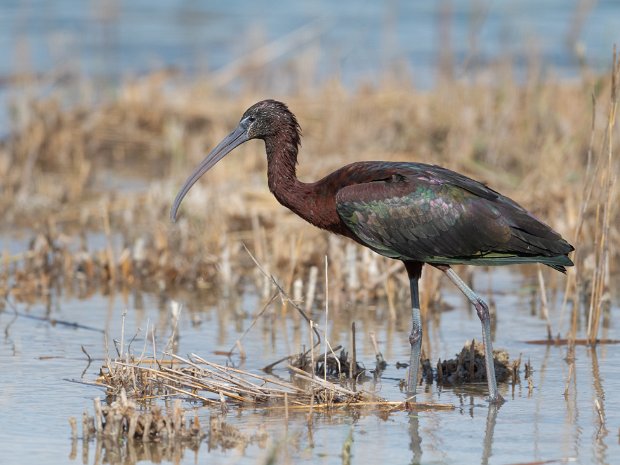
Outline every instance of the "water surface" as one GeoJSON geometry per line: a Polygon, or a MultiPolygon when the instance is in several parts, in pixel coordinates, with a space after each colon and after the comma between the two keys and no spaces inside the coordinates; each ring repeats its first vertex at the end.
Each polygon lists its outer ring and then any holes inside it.
{"type": "MultiPolygon", "coordinates": [[[[382,460],[392,463],[480,463],[503,464],[550,460],[573,459],[578,463],[612,464],[619,455],[618,430],[620,423],[620,345],[600,346],[594,349],[578,345],[575,355],[575,382],[571,382],[568,395],[563,396],[570,367],[566,361],[566,348],[526,344],[525,340],[545,338],[546,330],[542,318],[531,312],[529,282],[521,275],[500,267],[491,279],[494,300],[499,311],[495,346],[531,362],[534,369],[532,393],[524,380],[514,388],[502,384],[499,389],[507,401],[496,413],[481,396],[484,387],[444,389],[427,385],[419,395],[422,401],[453,403],[455,411],[394,412],[386,416],[371,412],[316,412],[309,428],[306,412],[292,413],[287,423],[281,411],[230,408],[225,420],[249,436],[263,427],[268,439],[264,444],[250,444],[244,450],[215,448],[210,451],[205,441],[196,454],[186,449],[180,463],[263,463],[275,448],[277,463],[342,463],[342,447],[351,434],[352,464],[370,464],[382,460]],[[602,423],[594,403],[596,399],[601,403],[602,423]]],[[[79,323],[84,326],[77,328],[15,315],[9,306],[0,315],[0,326],[3,330],[0,348],[0,436],[2,464],[36,463],[57,464],[82,462],[83,446],[79,441],[72,457],[68,418],[92,410],[92,397],[105,395],[101,388],[75,383],[70,380],[94,381],[105,353],[103,330],[116,339],[120,338],[122,314],[126,310],[125,332],[128,338],[142,328],[132,350],[141,353],[145,327],[154,327],[159,347],[164,347],[173,326],[168,303],[159,297],[134,295],[110,297],[96,295],[88,300],[52,299],[50,305],[15,306],[26,315],[79,323]],[[87,364],[81,345],[95,360],[81,378],[87,364]]],[[[178,354],[196,353],[212,361],[226,363],[226,358],[215,351],[229,351],[262,306],[260,299],[251,293],[216,303],[187,303],[180,316],[178,354]]],[[[363,385],[390,400],[402,400],[397,381],[405,377],[405,371],[396,369],[395,362],[408,360],[408,323],[405,311],[394,321],[376,315],[386,311],[380,304],[377,309],[357,308],[350,312],[358,327],[358,359],[372,369],[375,356],[367,332],[374,331],[389,366],[377,384],[370,382],[363,385]]],[[[242,368],[255,371],[284,355],[298,351],[308,334],[298,329],[293,316],[272,318],[267,314],[242,341],[249,357],[244,364],[232,357],[242,368]]],[[[469,337],[478,337],[481,329],[477,318],[454,289],[445,286],[445,300],[456,307],[428,325],[433,359],[452,357],[469,337]]],[[[332,315],[330,341],[348,346],[350,318],[342,314],[332,315]]],[[[219,409],[197,408],[198,415],[204,426],[219,409]]],[[[475,287],[487,290],[490,277],[482,271],[476,274],[475,287]]],[[[604,329],[604,337],[620,338],[620,331],[612,319],[611,327],[604,329]]],[[[86,463],[95,463],[95,444],[91,444],[86,463]]],[[[553,309],[551,318],[556,326],[560,320],[559,308],[553,309]]],[[[283,366],[276,374],[289,378],[283,366]]],[[[318,310],[316,321],[323,321],[318,310]]]]}

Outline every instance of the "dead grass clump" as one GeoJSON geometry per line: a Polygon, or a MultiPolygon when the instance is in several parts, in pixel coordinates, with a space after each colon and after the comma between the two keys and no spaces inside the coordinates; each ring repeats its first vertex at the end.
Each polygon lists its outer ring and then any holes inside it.
{"type": "Polygon", "coordinates": [[[357,379],[364,374],[366,370],[358,363],[353,361],[349,356],[343,347],[338,356],[330,352],[326,358],[320,357],[315,364],[314,372],[317,376],[322,377],[329,376],[327,377],[339,379],[351,377],[357,379]]]}
{"type": "MultiPolygon", "coordinates": [[[[158,399],[176,398],[200,403],[220,409],[225,413],[231,407],[241,408],[245,407],[275,409],[333,409],[341,407],[349,408],[392,409],[409,408],[407,402],[389,402],[370,392],[346,387],[340,378],[334,381],[303,370],[292,365],[287,366],[292,378],[290,382],[272,375],[261,375],[233,367],[210,362],[195,354],[185,358],[172,354],[164,354],[166,359],[136,358],[127,354],[116,360],[107,360],[96,383],[106,388],[108,397],[113,399],[126,396],[147,406],[158,399]]],[[[415,403],[415,408],[454,408],[444,404],[415,403]]]]}
{"type": "MultiPolygon", "coordinates": [[[[436,368],[436,379],[438,384],[445,385],[457,385],[471,383],[478,383],[487,382],[486,374],[483,343],[470,342],[466,343],[460,353],[454,359],[444,360],[439,359],[436,368]]],[[[519,382],[519,375],[521,358],[511,361],[508,353],[503,350],[494,350],[494,364],[496,376],[498,382],[512,382],[513,385],[519,382]]]]}
{"type": "MultiPolygon", "coordinates": [[[[85,463],[89,462],[90,442],[95,441],[94,463],[115,463],[136,464],[143,461],[180,463],[186,450],[197,452],[206,434],[197,417],[188,418],[187,412],[182,409],[180,400],[175,401],[168,410],[157,406],[147,409],[142,409],[123,394],[109,405],[102,405],[98,397],[94,402],[94,416],[85,411],[82,417],[82,459],[85,463]]],[[[72,443],[70,457],[73,461],[77,458],[78,440],[77,421],[73,416],[69,421],[72,431],[72,443]]]]}
{"type": "Polygon", "coordinates": [[[618,133],[615,129],[618,103],[620,96],[620,63],[614,46],[613,60],[609,79],[601,93],[592,96],[591,127],[590,138],[583,173],[582,190],[574,228],[574,238],[576,249],[573,259],[576,266],[566,282],[564,301],[564,309],[569,300],[572,302],[572,313],[568,340],[570,340],[569,352],[574,349],[582,306],[586,308],[586,334],[589,344],[595,345],[599,337],[599,329],[605,317],[608,322],[611,308],[612,292],[612,273],[617,272],[620,255],[620,209],[617,202],[618,194],[618,174],[620,170],[620,160],[617,156],[618,133]],[[607,104],[601,105],[600,100],[607,104]],[[598,123],[602,118],[603,124],[598,123]]]}
{"type": "Polygon", "coordinates": [[[170,353],[171,360],[167,361],[142,360],[129,362],[120,360],[108,363],[102,370],[99,382],[107,387],[109,395],[116,396],[125,389],[130,397],[143,400],[173,396],[226,408],[229,403],[240,405],[261,405],[268,406],[289,404],[294,407],[317,403],[324,404],[347,403],[371,399],[376,400],[375,395],[362,391],[355,392],[331,382],[322,380],[292,366],[294,380],[303,382],[288,382],[272,376],[263,376],[232,367],[210,362],[194,354],[186,359],[170,353]]]}
{"type": "MultiPolygon", "coordinates": [[[[235,448],[243,450],[250,444],[255,443],[264,448],[269,437],[265,430],[260,428],[252,434],[243,433],[236,427],[225,422],[222,415],[214,414],[210,417],[208,430],[204,430],[196,414],[191,419],[182,408],[180,399],[175,400],[170,408],[165,409],[158,405],[152,405],[145,409],[138,406],[134,401],[128,400],[124,392],[109,405],[102,405],[99,398],[94,399],[94,416],[85,411],[82,418],[82,428],[83,458],[88,456],[88,442],[96,441],[97,455],[103,453],[110,463],[137,463],[143,460],[150,460],[155,462],[168,461],[179,464],[186,448],[197,453],[203,440],[207,439],[209,450],[219,447],[223,450],[235,448]]],[[[77,455],[78,426],[76,418],[72,417],[69,421],[72,431],[72,457],[77,455]]]]}
{"type": "MultiPolygon", "coordinates": [[[[0,205],[6,225],[35,228],[34,236],[45,235],[50,256],[33,250],[17,255],[5,255],[0,272],[0,291],[24,298],[77,285],[71,292],[84,294],[96,287],[130,287],[171,293],[180,288],[230,290],[236,286],[253,285],[262,297],[269,298],[270,280],[254,269],[241,243],[246,245],[288,294],[305,301],[309,311],[323,302],[326,290],[313,271],[321,268],[325,254],[331,258],[329,278],[335,312],[355,302],[366,305],[386,298],[391,319],[407,300],[408,287],[401,265],[307,225],[278,204],[266,188],[264,147],[259,143],[248,143],[199,182],[184,204],[179,223],[169,227],[167,213],[175,191],[190,170],[236,122],[244,109],[264,96],[247,89],[234,99],[215,91],[208,78],[181,84],[173,75],[158,73],[125,84],[112,100],[99,105],[78,104],[68,109],[52,98],[15,103],[19,110],[12,134],[0,144],[0,205]],[[28,261],[30,257],[45,257],[49,260],[28,261]]],[[[578,282],[569,274],[571,302],[577,316],[585,299],[591,309],[609,308],[610,278],[620,264],[620,208],[610,199],[617,198],[618,159],[613,153],[620,137],[614,128],[617,78],[587,75],[577,84],[539,80],[536,73],[520,84],[493,68],[495,81],[447,81],[428,93],[394,83],[348,91],[335,81],[309,92],[277,97],[287,101],[303,126],[304,136],[298,175],[304,181],[315,180],[348,162],[375,159],[429,162],[445,166],[485,182],[516,200],[575,243],[578,282]],[[597,102],[611,95],[610,111],[591,101],[591,93],[597,102]],[[593,115],[609,122],[604,129],[592,125],[593,115]]],[[[590,310],[587,324],[590,340],[595,341],[601,314],[590,310]]],[[[437,301],[436,289],[422,293],[426,308],[437,301]]],[[[559,288],[557,276],[549,284],[559,288]]]]}
{"type": "Polygon", "coordinates": [[[347,351],[339,346],[333,347],[327,354],[317,354],[313,357],[310,350],[284,358],[263,368],[264,371],[270,373],[275,366],[287,360],[290,367],[308,373],[313,373],[317,376],[326,379],[339,381],[347,379],[360,379],[365,377],[366,369],[351,357],[347,351]],[[335,354],[340,351],[338,355],[335,354]]]}
{"type": "Polygon", "coordinates": [[[32,303],[48,296],[53,292],[81,298],[86,298],[96,292],[107,294],[118,289],[134,288],[156,292],[173,288],[200,288],[200,283],[205,283],[216,276],[216,262],[209,255],[199,256],[191,263],[174,260],[168,251],[160,248],[151,240],[142,238],[131,247],[123,248],[118,257],[104,250],[93,250],[83,249],[76,252],[72,244],[62,244],[62,238],[38,235],[28,250],[12,256],[5,255],[3,263],[0,267],[0,294],[20,302],[32,303]]]}
{"type": "MultiPolygon", "coordinates": [[[[83,416],[83,439],[87,441],[94,438],[106,438],[117,441],[126,440],[135,440],[146,442],[190,441],[198,444],[206,434],[204,432],[197,417],[188,420],[185,413],[182,409],[180,400],[175,401],[173,407],[165,412],[160,406],[154,406],[146,411],[141,411],[136,403],[128,399],[123,391],[111,405],[101,405],[99,398],[95,399],[94,404],[95,415],[91,416],[85,412],[83,416]]],[[[71,425],[76,423],[70,420],[71,425]]],[[[74,438],[77,432],[74,430],[74,438]]]]}
{"type": "Polygon", "coordinates": [[[0,176],[4,180],[0,189],[0,209],[8,213],[8,221],[19,221],[28,210],[29,215],[58,213],[63,206],[72,205],[93,198],[93,180],[98,179],[102,171],[114,167],[116,174],[139,170],[146,174],[160,175],[179,154],[199,150],[208,139],[210,123],[208,118],[191,110],[176,108],[173,102],[163,97],[160,86],[166,78],[160,73],[155,73],[136,85],[128,83],[115,99],[98,105],[91,102],[78,103],[68,108],[55,94],[49,97],[33,100],[18,93],[12,104],[14,131],[0,143],[0,159],[7,160],[7,164],[0,164],[0,176]]]}

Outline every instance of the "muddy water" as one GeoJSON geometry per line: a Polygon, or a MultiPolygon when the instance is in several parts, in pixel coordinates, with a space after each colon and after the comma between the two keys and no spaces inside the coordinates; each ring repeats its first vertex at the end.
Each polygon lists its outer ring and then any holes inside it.
{"type": "MultiPolygon", "coordinates": [[[[264,440],[241,448],[226,449],[203,442],[197,451],[182,450],[177,453],[179,463],[266,463],[271,455],[277,463],[343,463],[343,446],[350,445],[351,463],[480,463],[503,464],[553,460],[573,460],[577,463],[618,464],[620,415],[620,346],[576,347],[575,381],[570,384],[568,395],[564,395],[569,368],[565,348],[526,344],[525,340],[545,338],[546,331],[543,319],[531,310],[530,280],[507,269],[495,269],[492,278],[482,271],[475,274],[475,286],[483,291],[491,287],[498,314],[495,345],[531,361],[534,371],[532,392],[525,381],[520,385],[499,387],[507,402],[497,411],[484,402],[484,386],[453,389],[426,386],[420,396],[423,401],[453,403],[457,408],[452,411],[394,412],[389,415],[366,412],[316,412],[310,424],[306,412],[291,412],[287,422],[281,411],[230,408],[225,420],[248,436],[261,431],[264,440]],[[599,400],[600,416],[594,404],[599,400]]],[[[160,347],[167,342],[173,324],[168,302],[154,296],[97,296],[88,300],[54,299],[47,305],[7,307],[0,315],[0,464],[43,463],[50,464],[119,463],[121,459],[104,449],[97,457],[97,444],[72,443],[67,419],[92,409],[92,397],[104,395],[101,389],[73,381],[94,381],[105,353],[104,332],[116,339],[120,338],[122,314],[126,310],[125,332],[129,337],[138,331],[133,350],[141,353],[147,326],[154,329],[160,347]],[[81,346],[95,359],[89,367],[81,346]],[[80,323],[78,327],[62,323],[80,323]]],[[[361,387],[378,391],[381,396],[395,401],[404,398],[397,385],[406,372],[395,367],[396,361],[407,361],[407,320],[405,311],[396,321],[384,317],[388,312],[381,306],[375,309],[358,308],[332,315],[330,341],[348,346],[351,316],[358,325],[358,359],[372,369],[375,356],[367,333],[374,330],[381,350],[389,364],[378,383],[369,382],[361,387]]],[[[260,299],[250,293],[217,303],[185,304],[179,323],[179,355],[195,352],[213,361],[226,362],[216,351],[230,349],[262,307],[260,299]]],[[[256,370],[286,354],[297,351],[307,340],[307,330],[300,328],[291,314],[282,318],[278,312],[263,317],[242,341],[249,356],[242,369],[256,370]]],[[[479,336],[480,328],[477,318],[453,289],[446,285],[443,290],[445,300],[455,308],[428,324],[433,359],[452,357],[468,338],[479,336]]],[[[172,459],[154,445],[146,451],[134,451],[134,457],[149,464],[172,459]]],[[[602,336],[620,339],[619,324],[612,319],[602,336]]],[[[553,305],[551,317],[555,332],[562,330],[559,305],[553,305]]],[[[218,411],[195,407],[204,426],[218,411]]],[[[281,367],[276,373],[287,378],[287,372],[281,367]]],[[[323,322],[320,312],[315,319],[323,322]]],[[[620,310],[616,305],[611,316],[620,310]]]]}

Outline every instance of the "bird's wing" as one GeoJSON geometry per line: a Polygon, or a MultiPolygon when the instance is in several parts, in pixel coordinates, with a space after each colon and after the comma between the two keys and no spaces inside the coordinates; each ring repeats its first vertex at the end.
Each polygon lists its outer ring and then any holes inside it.
{"type": "Polygon", "coordinates": [[[336,197],[336,209],[341,219],[360,241],[379,253],[394,258],[424,261],[432,263],[463,263],[476,260],[481,264],[490,264],[503,261],[507,263],[511,257],[532,257],[564,254],[573,249],[550,228],[537,220],[516,203],[480,183],[457,173],[433,165],[405,164],[395,165],[391,176],[382,175],[373,181],[350,185],[339,190],[336,197]],[[558,252],[550,249],[559,240],[568,245],[558,252]]]}

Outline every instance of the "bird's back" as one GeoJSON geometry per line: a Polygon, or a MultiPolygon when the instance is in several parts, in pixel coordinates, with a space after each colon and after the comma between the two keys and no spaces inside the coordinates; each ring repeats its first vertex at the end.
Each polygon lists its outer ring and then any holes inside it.
{"type": "Polygon", "coordinates": [[[541,262],[561,271],[573,264],[567,255],[574,248],[547,225],[540,221],[511,199],[468,177],[441,167],[418,163],[374,162],[358,162],[342,168],[331,175],[339,178],[342,186],[336,194],[336,209],[342,221],[359,242],[388,257],[438,264],[451,264],[462,263],[482,265],[496,265],[533,262],[541,262]]]}

